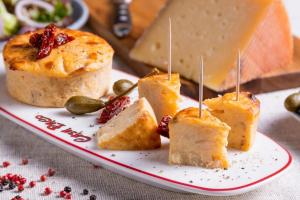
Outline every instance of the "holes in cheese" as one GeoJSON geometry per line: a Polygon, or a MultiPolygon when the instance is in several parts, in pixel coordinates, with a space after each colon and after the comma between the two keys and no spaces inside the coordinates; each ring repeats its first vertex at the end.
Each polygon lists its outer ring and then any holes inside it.
{"type": "Polygon", "coordinates": [[[198,60],[199,56],[203,55],[206,67],[204,79],[204,85],[214,90],[221,91],[235,86],[235,66],[237,51],[239,48],[242,53],[242,59],[245,65],[241,70],[241,82],[243,83],[259,77],[264,74],[276,69],[286,67],[292,61],[293,47],[292,37],[287,14],[285,9],[281,0],[221,0],[217,1],[211,0],[191,0],[187,1],[177,0],[173,0],[168,2],[157,18],[136,44],[129,54],[132,58],[161,68],[167,71],[168,50],[167,52],[168,42],[166,38],[168,18],[171,17],[173,23],[172,27],[173,31],[172,42],[173,40],[173,62],[172,71],[178,72],[186,78],[190,79],[197,82],[199,77],[198,60]],[[153,51],[151,46],[156,44],[158,40],[161,46],[153,51]],[[184,63],[180,62],[181,58],[185,59],[184,63]]]}

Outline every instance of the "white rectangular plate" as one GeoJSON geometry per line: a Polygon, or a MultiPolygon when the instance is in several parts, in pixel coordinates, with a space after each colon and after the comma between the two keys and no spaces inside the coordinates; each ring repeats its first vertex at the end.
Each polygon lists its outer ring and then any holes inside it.
{"type": "MultiPolygon", "coordinates": [[[[101,150],[97,148],[93,134],[97,131],[98,127],[96,120],[98,113],[82,116],[78,116],[74,117],[63,109],[41,108],[31,106],[20,103],[11,98],[8,94],[5,87],[5,76],[2,62],[1,64],[0,75],[0,114],[28,129],[37,135],[65,150],[97,165],[100,165],[112,171],[145,183],[162,188],[175,191],[187,192],[218,196],[235,195],[243,193],[254,189],[277,177],[289,167],[292,161],[290,153],[269,138],[260,133],[257,134],[256,142],[253,148],[248,152],[242,152],[229,150],[229,158],[232,166],[227,170],[217,169],[212,170],[197,167],[181,166],[171,166],[167,164],[168,156],[168,139],[162,138],[162,147],[156,150],[142,151],[115,151],[101,150]]],[[[113,71],[113,80],[126,79],[137,81],[136,77],[117,71],[113,71]]],[[[181,108],[192,106],[196,106],[197,102],[187,98],[183,97],[181,108]]],[[[136,90],[131,96],[132,101],[137,98],[136,90]]]]}

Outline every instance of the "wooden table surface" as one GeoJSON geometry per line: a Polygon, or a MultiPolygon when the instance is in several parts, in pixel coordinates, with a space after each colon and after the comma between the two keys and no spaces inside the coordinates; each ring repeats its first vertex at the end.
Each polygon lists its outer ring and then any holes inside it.
{"type": "MultiPolygon", "coordinates": [[[[133,29],[130,35],[124,39],[119,39],[115,37],[111,31],[112,22],[112,18],[114,11],[114,7],[110,0],[85,0],[89,7],[90,11],[90,17],[88,27],[94,32],[105,38],[114,48],[117,56],[120,57],[130,70],[125,70],[128,68],[118,67],[121,69],[141,77],[146,74],[151,70],[151,66],[135,61],[129,58],[128,54],[135,42],[154,19],[159,11],[166,1],[167,0],[157,0],[153,1],[145,0],[136,0],[132,2],[130,8],[133,20],[133,29]]],[[[269,74],[265,74],[261,79],[254,80],[241,86],[241,90],[248,91],[256,94],[291,88],[300,87],[300,40],[296,38],[294,40],[295,45],[294,62],[283,71],[274,71],[269,74]]],[[[182,93],[196,99],[198,95],[198,85],[188,80],[182,79],[182,93]]],[[[206,98],[214,97],[219,94],[205,87],[204,94],[205,99],[206,98]]],[[[233,91],[232,90],[225,91],[223,92],[233,91]]]]}

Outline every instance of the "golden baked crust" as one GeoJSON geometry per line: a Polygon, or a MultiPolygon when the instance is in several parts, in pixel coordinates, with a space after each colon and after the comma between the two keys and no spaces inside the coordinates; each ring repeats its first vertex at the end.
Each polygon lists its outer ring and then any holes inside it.
{"type": "MultiPolygon", "coordinates": [[[[29,39],[33,32],[22,34],[15,37],[8,41],[4,48],[3,55],[6,66],[8,69],[13,70],[25,71],[45,76],[54,77],[67,77],[75,73],[89,72],[98,70],[108,65],[111,61],[114,52],[110,45],[103,39],[91,33],[74,30],[64,29],[57,28],[57,33],[64,33],[75,38],[74,40],[61,46],[52,50],[50,54],[44,58],[38,60],[36,59],[37,49],[31,46],[29,42],[29,39]]],[[[43,30],[38,30],[40,34],[43,30]]]]}
{"type": "Polygon", "coordinates": [[[149,103],[145,98],[141,98],[118,115],[111,119],[98,130],[97,135],[98,142],[98,146],[103,149],[118,150],[142,150],[155,149],[160,147],[161,145],[160,135],[156,132],[157,126],[157,122],[153,111],[149,103]]]}
{"type": "Polygon", "coordinates": [[[169,82],[167,73],[146,77],[139,80],[138,84],[139,98],[144,97],[148,100],[152,107],[155,113],[157,120],[160,121],[163,116],[167,115],[174,116],[179,109],[180,91],[180,77],[178,73],[173,73],[169,82]]]}
{"type": "Polygon", "coordinates": [[[230,127],[212,115],[206,110],[202,110],[202,117],[199,119],[199,109],[195,108],[188,108],[181,111],[170,121],[169,126],[170,143],[169,154],[169,163],[174,164],[198,166],[209,168],[228,168],[229,164],[226,147],[227,143],[227,139],[230,127]]]}
{"type": "Polygon", "coordinates": [[[216,98],[204,100],[204,104],[207,105],[212,114],[230,126],[231,130],[228,137],[228,146],[232,148],[238,149],[243,151],[247,151],[250,149],[254,142],[257,129],[257,123],[259,118],[260,108],[260,102],[255,96],[248,92],[241,92],[239,97],[239,101],[236,101],[236,93],[228,93],[223,96],[220,96],[216,98]]]}

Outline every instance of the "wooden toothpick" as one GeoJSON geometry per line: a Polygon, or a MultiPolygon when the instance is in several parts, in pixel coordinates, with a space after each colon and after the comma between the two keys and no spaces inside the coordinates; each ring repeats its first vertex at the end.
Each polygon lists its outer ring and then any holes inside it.
{"type": "Polygon", "coordinates": [[[236,75],[236,101],[239,101],[240,85],[240,73],[241,63],[241,59],[240,50],[238,50],[237,64],[236,75]]]}
{"type": "Polygon", "coordinates": [[[169,52],[168,59],[169,57],[168,66],[168,78],[169,82],[171,80],[172,66],[172,30],[171,17],[169,17],[169,52]]]}
{"type": "Polygon", "coordinates": [[[202,111],[203,95],[203,70],[204,66],[203,57],[201,56],[200,70],[199,81],[199,118],[203,117],[202,116],[202,111]]]}

